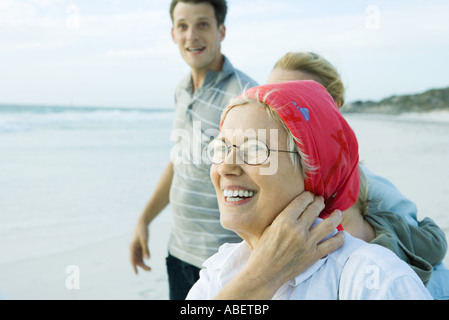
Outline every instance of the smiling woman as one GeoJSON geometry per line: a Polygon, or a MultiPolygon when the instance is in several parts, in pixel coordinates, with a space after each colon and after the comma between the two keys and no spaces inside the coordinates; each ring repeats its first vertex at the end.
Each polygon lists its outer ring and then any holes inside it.
{"type": "MultiPolygon", "coordinates": [[[[226,145],[214,160],[210,173],[217,195],[222,225],[242,237],[243,243],[223,245],[217,254],[207,260],[200,274],[200,279],[189,292],[188,299],[220,299],[261,297],[258,287],[265,298],[285,299],[431,299],[430,295],[419,278],[408,265],[386,248],[364,242],[345,233],[345,243],[341,248],[319,260],[298,276],[292,276],[285,270],[277,271],[282,259],[294,260],[294,256],[284,253],[282,248],[289,245],[283,238],[294,232],[290,229],[275,231],[279,217],[286,228],[296,224],[298,216],[307,215],[308,208],[287,219],[284,213],[286,208],[299,197],[310,193],[324,198],[324,208],[315,223],[316,228],[336,210],[346,211],[355,204],[359,192],[360,180],[358,165],[358,144],[354,133],[337,108],[332,98],[323,86],[313,81],[293,81],[252,88],[243,93],[245,103],[232,103],[224,113],[219,139],[226,145]],[[243,146],[254,139],[261,141],[252,145],[266,145],[268,149],[288,150],[287,142],[290,135],[294,137],[301,165],[296,166],[286,152],[272,152],[266,160],[249,164],[245,155],[260,150],[245,150],[243,146]],[[277,140],[267,139],[266,135],[246,136],[245,132],[259,132],[260,130],[277,132],[277,140]],[[273,161],[277,163],[276,170],[268,175],[261,171],[273,161]],[[269,255],[273,250],[265,246],[268,233],[275,248],[274,256],[269,255]],[[315,170],[304,169],[302,155],[307,156],[307,161],[315,170]],[[276,118],[270,115],[267,109],[276,114],[276,118]],[[374,281],[374,286],[365,285],[374,281]]],[[[299,234],[307,230],[297,230],[299,234]]]]}
{"type": "MultiPolygon", "coordinates": [[[[236,232],[249,243],[252,248],[257,246],[257,242],[264,230],[273,221],[275,216],[296,196],[304,191],[304,182],[301,170],[296,170],[287,153],[272,152],[268,162],[260,163],[260,165],[240,165],[236,158],[238,149],[233,146],[222,164],[211,166],[211,177],[217,193],[221,215],[221,222],[223,226],[236,232]],[[233,195],[242,191],[253,192],[254,196],[237,201],[224,196],[224,190],[233,191],[233,195]],[[273,175],[260,175],[261,168],[266,168],[273,163],[274,158],[277,158],[277,172],[273,175]]],[[[267,131],[276,130],[279,137],[279,141],[268,141],[267,137],[255,137],[261,142],[269,147],[274,144],[278,146],[280,150],[287,150],[287,133],[279,122],[271,120],[264,109],[253,103],[233,108],[229,112],[221,129],[221,138],[230,143],[242,147],[246,137],[242,133],[249,132],[254,128],[263,129],[267,131]]]]}

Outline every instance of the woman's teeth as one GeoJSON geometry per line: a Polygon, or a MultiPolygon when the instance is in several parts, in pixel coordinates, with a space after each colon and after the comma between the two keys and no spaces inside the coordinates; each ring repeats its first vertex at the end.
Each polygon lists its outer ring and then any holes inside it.
{"type": "Polygon", "coordinates": [[[252,197],[254,196],[256,192],[248,190],[224,190],[224,196],[228,202],[234,202],[244,200],[242,199],[252,197]]]}

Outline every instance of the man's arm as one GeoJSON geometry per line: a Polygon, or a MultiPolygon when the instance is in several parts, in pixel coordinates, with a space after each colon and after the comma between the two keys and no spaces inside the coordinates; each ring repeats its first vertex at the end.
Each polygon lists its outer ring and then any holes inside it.
{"type": "Polygon", "coordinates": [[[135,273],[137,274],[137,266],[141,267],[144,270],[149,271],[152,269],[144,263],[143,258],[149,259],[150,255],[148,247],[148,226],[161,211],[168,205],[170,189],[173,177],[173,165],[171,161],[164,171],[151,198],[140,217],[137,224],[130,247],[130,260],[135,273]]]}

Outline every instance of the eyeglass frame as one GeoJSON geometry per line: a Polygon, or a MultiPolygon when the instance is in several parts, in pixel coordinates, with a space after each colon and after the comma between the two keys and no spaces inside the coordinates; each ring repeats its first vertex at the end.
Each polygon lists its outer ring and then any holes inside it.
{"type": "Polygon", "coordinates": [[[269,148],[267,144],[264,142],[260,140],[256,139],[249,139],[245,141],[239,146],[233,144],[229,146],[226,143],[226,142],[220,139],[212,139],[208,144],[205,149],[208,150],[209,146],[214,142],[218,141],[222,143],[226,146],[226,154],[221,162],[214,162],[210,157],[208,152],[206,150],[206,153],[208,158],[213,164],[218,165],[223,163],[228,156],[232,147],[234,147],[238,149],[240,158],[242,158],[243,162],[248,165],[253,166],[261,165],[261,164],[265,163],[270,156],[270,152],[280,152],[297,154],[297,152],[295,151],[280,150],[274,149],[269,148]],[[246,161],[245,162],[245,157],[242,157],[241,151],[240,147],[244,144],[249,142],[247,141],[256,141],[260,143],[265,146],[266,150],[266,156],[265,160],[259,163],[251,164],[246,161]]]}

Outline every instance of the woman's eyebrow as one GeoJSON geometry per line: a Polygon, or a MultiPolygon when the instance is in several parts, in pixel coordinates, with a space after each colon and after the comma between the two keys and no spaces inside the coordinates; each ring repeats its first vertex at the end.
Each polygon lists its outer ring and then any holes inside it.
{"type": "Polygon", "coordinates": [[[222,135],[221,136],[221,132],[215,139],[217,140],[221,140],[223,142],[227,145],[230,146],[235,144],[232,141],[236,140],[234,136],[231,136],[231,140],[227,139],[227,137],[222,135]]]}
{"type": "MultiPolygon", "coordinates": [[[[234,141],[234,139],[246,141],[251,140],[259,140],[263,142],[266,142],[266,135],[261,135],[260,138],[258,133],[254,133],[256,134],[249,134],[251,135],[246,134],[235,136],[233,134],[232,138],[234,141]]],[[[221,140],[224,141],[229,141],[229,139],[228,139],[220,133],[215,139],[221,140]]]]}

